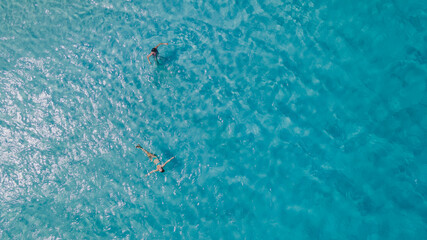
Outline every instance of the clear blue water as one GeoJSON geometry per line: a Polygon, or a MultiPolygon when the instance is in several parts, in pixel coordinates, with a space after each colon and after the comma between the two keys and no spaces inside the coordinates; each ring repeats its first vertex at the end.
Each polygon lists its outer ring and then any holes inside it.
{"type": "Polygon", "coordinates": [[[157,1],[1,0],[0,9],[0,239],[11,239],[311,239],[427,239],[427,4],[423,1],[367,1],[299,1],[257,0],[157,1]],[[166,172],[144,177],[146,173],[154,168],[142,151],[135,149],[138,143],[165,159],[176,156],[165,168],[166,172]],[[145,57],[158,42],[168,42],[169,46],[161,46],[159,64],[149,65],[145,57]]]}

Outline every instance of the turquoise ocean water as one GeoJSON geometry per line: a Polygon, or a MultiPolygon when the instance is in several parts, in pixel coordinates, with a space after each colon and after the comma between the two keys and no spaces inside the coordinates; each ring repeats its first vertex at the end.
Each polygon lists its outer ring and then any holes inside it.
{"type": "Polygon", "coordinates": [[[117,0],[1,0],[0,5],[0,239],[7,239],[379,239],[427,239],[427,5],[425,1],[407,0],[316,1],[250,0],[121,1],[117,0]],[[166,172],[144,176],[155,167],[135,144],[140,144],[164,160],[176,156],[165,168],[166,172]],[[158,42],[168,42],[169,46],[159,46],[159,64],[148,65],[146,56],[158,42]]]}

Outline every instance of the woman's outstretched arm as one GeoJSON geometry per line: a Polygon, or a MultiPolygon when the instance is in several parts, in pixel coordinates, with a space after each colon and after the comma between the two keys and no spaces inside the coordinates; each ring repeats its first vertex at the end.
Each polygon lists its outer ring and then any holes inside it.
{"type": "Polygon", "coordinates": [[[176,157],[173,157],[168,160],[163,164],[162,163],[162,167],[163,167],[169,162],[176,157]]]}
{"type": "Polygon", "coordinates": [[[153,170],[144,176],[148,176],[154,172],[159,171],[157,169],[155,170],[153,170]]]}

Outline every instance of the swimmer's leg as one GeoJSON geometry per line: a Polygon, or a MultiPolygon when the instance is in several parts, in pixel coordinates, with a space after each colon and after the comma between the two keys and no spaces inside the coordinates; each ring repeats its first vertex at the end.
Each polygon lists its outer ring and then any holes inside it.
{"type": "Polygon", "coordinates": [[[156,155],[149,152],[143,148],[142,148],[139,144],[135,147],[138,148],[145,152],[147,156],[150,160],[151,162],[152,160],[152,159],[156,157],[157,159],[157,156],[156,155]]]}

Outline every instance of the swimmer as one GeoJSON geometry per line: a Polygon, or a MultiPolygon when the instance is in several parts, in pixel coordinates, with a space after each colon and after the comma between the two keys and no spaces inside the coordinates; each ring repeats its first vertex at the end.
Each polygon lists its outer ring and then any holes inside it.
{"type": "Polygon", "coordinates": [[[151,63],[149,59],[150,56],[153,55],[157,63],[157,56],[159,52],[158,52],[157,48],[161,45],[168,45],[168,43],[159,43],[157,46],[151,49],[151,53],[147,56],[147,59],[151,65],[151,63]]]}
{"type": "Polygon", "coordinates": [[[147,176],[154,172],[158,171],[160,172],[164,172],[164,171],[163,167],[169,162],[176,157],[173,157],[168,160],[163,164],[160,164],[160,161],[157,155],[153,154],[149,152],[143,148],[139,145],[139,144],[135,147],[138,148],[145,152],[149,159],[156,165],[156,169],[154,170],[145,175],[147,176]]]}

